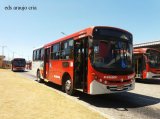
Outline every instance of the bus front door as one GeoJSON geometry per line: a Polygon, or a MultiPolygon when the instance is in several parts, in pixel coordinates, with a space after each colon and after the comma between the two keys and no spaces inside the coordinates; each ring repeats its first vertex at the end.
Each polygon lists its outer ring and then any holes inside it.
{"type": "Polygon", "coordinates": [[[135,68],[136,74],[136,78],[141,78],[139,79],[143,78],[143,72],[146,68],[145,67],[145,58],[142,56],[137,56],[135,59],[135,68]]]}
{"type": "Polygon", "coordinates": [[[87,55],[88,57],[87,52],[88,54],[87,47],[87,39],[80,39],[82,40],[78,40],[76,41],[75,39],[74,46],[74,82],[73,82],[75,90],[76,89],[83,89],[83,92],[86,92],[87,90],[87,70],[88,66],[87,59],[88,61],[87,55]]]}

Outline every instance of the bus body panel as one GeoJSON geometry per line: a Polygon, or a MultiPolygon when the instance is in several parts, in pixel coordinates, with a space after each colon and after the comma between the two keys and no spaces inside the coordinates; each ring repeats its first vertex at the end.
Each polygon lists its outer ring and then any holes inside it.
{"type": "Polygon", "coordinates": [[[24,71],[25,69],[25,67],[16,67],[12,66],[12,70],[15,71],[24,71]]]}
{"type": "Polygon", "coordinates": [[[89,94],[93,95],[100,94],[105,94],[116,93],[120,93],[121,92],[133,90],[135,87],[135,80],[129,84],[128,83],[119,85],[114,84],[116,85],[107,85],[97,82],[99,81],[93,80],[90,84],[90,90],[89,94]]]}
{"type": "Polygon", "coordinates": [[[159,79],[160,81],[160,74],[155,73],[157,74],[151,72],[147,72],[146,77],[146,79],[159,79]]]}
{"type": "Polygon", "coordinates": [[[37,71],[40,70],[41,70],[41,75],[42,73],[41,77],[42,76],[44,75],[42,74],[43,68],[43,63],[44,65],[43,61],[34,61],[32,64],[32,73],[37,75],[37,71]]]}
{"type": "Polygon", "coordinates": [[[61,83],[62,73],[60,69],[61,69],[61,64],[60,66],[61,62],[57,61],[51,61],[49,64],[49,78],[48,76],[49,81],[53,82],[57,84],[61,85],[61,83]]]}
{"type": "MultiPolygon", "coordinates": [[[[101,73],[95,70],[91,65],[91,62],[90,64],[89,62],[88,70],[89,68],[88,75],[88,85],[89,83],[88,90],[88,94],[105,94],[121,92],[132,90],[135,88],[135,83],[134,76],[135,78],[135,73],[130,74],[126,75],[113,75],[101,73]]],[[[90,59],[89,61],[90,62],[90,59]]]]}
{"type": "Polygon", "coordinates": [[[14,58],[11,62],[12,65],[11,66],[12,71],[25,71],[26,66],[26,62],[24,58],[14,58]]]}
{"type": "MultiPolygon", "coordinates": [[[[151,54],[147,54],[148,49],[149,50],[152,51],[153,55],[155,53],[159,53],[160,55],[160,52],[158,50],[151,48],[135,48],[134,51],[135,61],[136,67],[135,65],[136,69],[136,78],[143,79],[160,79],[160,66],[158,67],[153,68],[149,65],[150,59],[147,57],[151,54]],[[143,63],[139,62],[141,60],[138,58],[142,57],[141,59],[143,63]]],[[[157,61],[158,63],[158,60],[157,61]]]]}
{"type": "Polygon", "coordinates": [[[88,28],[87,28],[75,33],[71,34],[72,35],[68,35],[65,37],[61,38],[57,40],[55,40],[52,42],[48,43],[43,46],[45,48],[47,48],[54,44],[64,41],[71,38],[74,38],[74,40],[78,40],[83,38],[86,37],[91,36],[92,38],[93,34],[92,34],[94,29],[99,27],[104,28],[109,28],[121,31],[131,34],[131,33],[123,29],[118,28],[114,27],[106,26],[93,26],[88,28]]]}
{"type": "Polygon", "coordinates": [[[62,60],[58,61],[60,60],[50,60],[49,67],[49,78],[48,76],[49,81],[50,81],[57,84],[62,85],[62,80],[64,73],[65,73],[67,72],[70,76],[73,81],[73,61],[71,60],[66,60],[60,61],[62,60]],[[63,66],[66,65],[68,66],[63,66]]]}
{"type": "MultiPolygon", "coordinates": [[[[83,62],[87,63],[86,66],[82,65],[83,66],[83,74],[86,70],[86,80],[84,76],[83,76],[79,85],[83,85],[83,87],[79,87],[85,92],[89,94],[101,94],[114,93],[128,91],[134,89],[134,78],[135,74],[134,71],[131,73],[121,75],[115,74],[113,75],[101,72],[96,70],[92,65],[88,54],[90,52],[88,40],[93,38],[93,31],[96,27],[92,27],[85,29],[60,39],[44,45],[43,48],[45,49],[45,53],[46,53],[48,52],[47,49],[49,50],[49,53],[46,57],[47,57],[47,62],[45,58],[43,62],[44,62],[43,66],[45,67],[38,68],[41,64],[39,61],[39,65],[37,62],[37,69],[41,69],[41,74],[43,78],[49,80],[49,81],[59,85],[62,85],[63,76],[67,73],[70,77],[73,83],[73,85],[74,89],[78,89],[75,85],[76,80],[75,73],[75,62],[74,58],[71,60],[64,60],[60,58],[56,60],[51,59],[51,48],[56,44],[60,44],[60,45],[69,39],[73,38],[72,39],[77,42],[83,40],[84,42],[86,38],[87,42],[87,45],[81,46],[81,51],[82,55],[86,55],[85,59],[83,62]],[[88,52],[86,54],[84,52],[88,52]]],[[[126,31],[118,28],[110,27],[103,27],[103,26],[100,28],[108,28],[113,29],[118,31],[122,31],[125,33],[130,33],[126,31]]],[[[61,54],[63,54],[61,50],[57,52],[61,54]]],[[[81,76],[83,75],[81,72],[77,75],[81,76]]],[[[126,35],[122,35],[123,39],[126,35]]],[[[46,55],[44,53],[44,58],[45,56],[46,55]]],[[[97,27],[98,29],[100,26],[97,27]]]]}

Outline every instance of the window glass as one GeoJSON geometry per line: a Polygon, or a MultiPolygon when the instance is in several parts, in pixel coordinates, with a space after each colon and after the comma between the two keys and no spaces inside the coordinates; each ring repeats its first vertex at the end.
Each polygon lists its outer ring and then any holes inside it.
{"type": "Polygon", "coordinates": [[[67,49],[68,45],[66,41],[64,44],[64,49],[67,49]]]}
{"type": "Polygon", "coordinates": [[[110,39],[106,40],[101,40],[95,41],[94,46],[94,51],[93,49],[91,60],[94,67],[101,70],[105,70],[112,69],[116,70],[127,69],[132,68],[132,63],[133,65],[132,58],[132,44],[129,42],[122,41],[120,40],[115,40],[110,39]]]}
{"type": "Polygon", "coordinates": [[[37,60],[36,59],[36,51],[33,51],[33,61],[37,60]]]}
{"type": "Polygon", "coordinates": [[[69,40],[69,46],[72,46],[73,48],[73,39],[69,40]]]}
{"type": "Polygon", "coordinates": [[[59,44],[57,44],[53,46],[53,52],[58,52],[60,47],[59,48],[59,44]]]}
{"type": "Polygon", "coordinates": [[[52,46],[51,51],[51,59],[55,59],[53,60],[59,59],[60,55],[60,45],[58,44],[56,44],[52,46]]]}
{"type": "Polygon", "coordinates": [[[39,49],[38,61],[39,60],[41,60],[41,49],[39,49]]]}
{"type": "Polygon", "coordinates": [[[64,41],[61,45],[63,46],[61,47],[65,49],[62,49],[61,53],[62,51],[61,58],[64,59],[73,59],[73,39],[68,39],[70,40],[64,41]]]}
{"type": "Polygon", "coordinates": [[[43,60],[44,54],[44,49],[42,48],[40,49],[34,50],[33,53],[33,61],[39,60],[43,60]]]}
{"type": "Polygon", "coordinates": [[[147,52],[148,56],[147,54],[149,66],[152,68],[159,68],[160,66],[160,52],[159,52],[155,50],[149,50],[151,49],[147,50],[147,52]]]}
{"type": "Polygon", "coordinates": [[[44,49],[42,47],[41,52],[40,60],[43,60],[44,54],[44,49]]]}
{"type": "Polygon", "coordinates": [[[38,60],[39,52],[39,50],[37,50],[36,53],[36,60],[38,60]]]}

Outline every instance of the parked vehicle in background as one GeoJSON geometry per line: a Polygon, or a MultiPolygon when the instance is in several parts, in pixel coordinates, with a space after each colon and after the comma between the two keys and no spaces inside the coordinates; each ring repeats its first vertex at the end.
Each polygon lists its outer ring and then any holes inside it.
{"type": "Polygon", "coordinates": [[[26,60],[23,58],[14,58],[11,62],[12,65],[11,68],[12,71],[25,71],[26,64],[26,60]]]}
{"type": "Polygon", "coordinates": [[[59,85],[62,85],[62,89],[67,93],[71,95],[73,94],[74,90],[79,90],[86,93],[93,95],[98,94],[103,94],[123,92],[128,91],[134,89],[134,85],[135,81],[134,76],[135,76],[133,60],[133,53],[132,34],[124,30],[118,28],[102,26],[96,26],[94,27],[90,27],[88,28],[67,36],[58,40],[54,40],[53,42],[46,44],[42,47],[34,50],[33,53],[33,66],[35,73],[37,77],[38,82],[42,82],[44,80],[52,82],[59,85]]]}
{"type": "Polygon", "coordinates": [[[32,61],[27,61],[26,64],[26,68],[27,70],[31,70],[32,68],[32,61]]]}
{"type": "Polygon", "coordinates": [[[157,49],[147,48],[135,48],[134,51],[134,58],[135,66],[136,78],[139,79],[160,79],[160,51],[156,50],[157,49]]]}

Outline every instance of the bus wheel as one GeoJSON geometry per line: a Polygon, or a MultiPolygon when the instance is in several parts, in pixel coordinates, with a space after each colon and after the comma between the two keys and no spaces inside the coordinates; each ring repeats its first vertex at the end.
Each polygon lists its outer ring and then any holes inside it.
{"type": "Polygon", "coordinates": [[[43,81],[40,76],[40,71],[37,71],[37,82],[42,83],[43,81]]]}
{"type": "Polygon", "coordinates": [[[69,78],[67,78],[65,82],[65,92],[70,95],[73,95],[74,92],[71,79],[69,78]]]}

